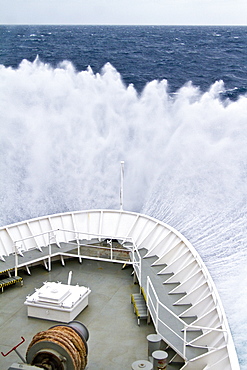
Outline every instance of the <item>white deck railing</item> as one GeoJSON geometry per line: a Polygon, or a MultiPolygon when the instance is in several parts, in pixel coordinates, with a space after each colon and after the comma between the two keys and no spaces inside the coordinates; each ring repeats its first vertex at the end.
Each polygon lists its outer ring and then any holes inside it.
{"type": "Polygon", "coordinates": [[[92,233],[63,229],[55,229],[27,237],[14,241],[13,252],[15,256],[15,274],[17,277],[18,268],[32,264],[44,260],[48,260],[48,270],[51,270],[51,258],[58,255],[72,257],[78,257],[80,261],[83,258],[121,263],[132,264],[136,272],[138,279],[141,277],[141,270],[140,266],[141,262],[141,258],[137,248],[131,237],[116,236],[92,233]],[[109,251],[109,258],[98,257],[97,253],[91,256],[81,253],[81,248],[83,246],[94,249],[98,251],[100,249],[109,251]],[[40,257],[31,259],[26,262],[20,262],[19,256],[23,257],[25,252],[30,252],[33,250],[39,250],[40,252],[44,252],[43,247],[48,247],[47,253],[43,253],[40,257]],[[104,246],[88,244],[80,242],[80,237],[89,241],[93,239],[98,239],[99,243],[104,240],[109,240],[109,242],[104,246]],[[61,247],[61,243],[65,243],[77,247],[77,254],[67,252],[61,247]],[[122,252],[127,250],[130,254],[129,259],[123,260],[122,259],[114,258],[114,252],[122,252]],[[23,247],[23,241],[34,239],[34,242],[34,247],[27,250],[23,247]],[[42,246],[37,246],[35,242],[35,238],[40,237],[41,236],[48,241],[42,246]],[[121,240],[125,249],[114,247],[112,243],[113,239],[121,240]],[[57,233],[60,233],[64,233],[64,240],[63,242],[60,236],[58,243],[57,238],[57,233]],[[57,244],[59,250],[55,252],[51,249],[52,244],[57,244]],[[74,237],[71,241],[70,238],[66,238],[66,235],[71,236],[72,233],[74,237]],[[129,245],[124,245],[127,241],[129,245]]]}
{"type": "Polygon", "coordinates": [[[168,336],[164,334],[164,326],[169,332],[170,342],[167,344],[174,348],[184,360],[188,360],[187,351],[187,346],[204,349],[208,351],[217,350],[224,348],[226,344],[223,346],[216,347],[212,346],[213,347],[198,345],[186,341],[187,335],[187,330],[202,330],[203,333],[210,332],[220,332],[225,338],[227,344],[227,332],[226,330],[209,327],[198,326],[187,324],[178,316],[164,304],[160,301],[156,291],[152,282],[149,276],[147,276],[147,305],[155,327],[158,334],[168,343],[168,336]],[[162,319],[162,309],[166,316],[166,320],[162,319]],[[177,332],[172,329],[171,325],[168,324],[172,322],[172,326],[177,328],[177,332]],[[174,325],[174,321],[176,321],[176,325],[174,325]]]}
{"type": "MultiPolygon", "coordinates": [[[[211,326],[212,318],[229,334],[222,333],[222,342],[227,346],[226,355],[229,359],[230,369],[239,370],[237,355],[222,304],[216,288],[206,267],[196,250],[185,237],[171,226],[151,217],[133,212],[98,209],[63,213],[41,217],[10,225],[0,228],[0,265],[15,267],[12,252],[16,253],[16,268],[29,265],[34,262],[43,260],[45,265],[48,261],[50,269],[52,256],[59,255],[63,264],[63,256],[84,258],[80,254],[79,239],[90,239],[94,237],[114,239],[121,239],[121,243],[131,249],[129,255],[139,282],[146,281],[148,272],[142,270],[142,260],[137,249],[147,248],[147,257],[157,256],[160,264],[166,263],[168,267],[173,273],[182,275],[178,265],[179,253],[189,252],[201,271],[201,275],[208,286],[207,293],[211,299],[210,306],[215,309],[215,314],[210,315],[204,320],[205,314],[201,312],[202,301],[193,305],[193,312],[207,326],[211,326]],[[70,243],[72,240],[75,245],[73,254],[67,253],[69,249],[62,243],[70,243]],[[43,253],[33,253],[32,260],[25,258],[26,252],[34,249],[43,253]],[[54,249],[54,243],[61,244],[61,248],[54,249]],[[76,244],[79,250],[76,254],[76,244]],[[24,259],[18,256],[24,254],[24,259]],[[145,276],[140,276],[145,273],[145,276]]],[[[150,287],[149,305],[153,312],[154,321],[158,323],[159,331],[167,329],[177,343],[183,356],[189,345],[202,344],[202,336],[188,344],[188,334],[186,339],[187,330],[194,329],[191,325],[186,325],[179,317],[170,312],[168,308],[159,301],[150,287]],[[168,324],[167,328],[161,315],[166,315],[173,318],[175,327],[168,324]],[[176,328],[177,322],[181,331],[176,328]],[[174,334],[170,328],[173,327],[174,334]]],[[[203,358],[200,364],[205,363],[216,364],[221,355],[216,348],[217,359],[213,359],[213,351],[210,350],[205,356],[210,357],[207,361],[203,358]]],[[[186,292],[189,287],[185,276],[179,280],[186,292]]],[[[111,261],[110,257],[115,257],[113,248],[111,252],[107,252],[107,259],[100,258],[102,260],[111,261]]],[[[193,370],[200,368],[197,357],[193,366],[193,370]]],[[[209,330],[216,330],[211,328],[201,328],[204,334],[209,330]]],[[[99,259],[97,256],[93,257],[85,256],[85,258],[99,259]]],[[[216,345],[216,339],[214,334],[213,345],[216,345]]],[[[208,338],[209,346],[213,341],[208,338]]]]}

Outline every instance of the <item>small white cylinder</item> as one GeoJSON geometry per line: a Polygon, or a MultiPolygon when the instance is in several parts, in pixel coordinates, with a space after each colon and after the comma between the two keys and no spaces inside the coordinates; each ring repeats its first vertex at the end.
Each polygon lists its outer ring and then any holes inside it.
{"type": "Polygon", "coordinates": [[[152,353],[153,361],[153,369],[156,370],[162,370],[167,368],[167,359],[168,355],[167,352],[161,350],[157,350],[152,353]]]}
{"type": "Polygon", "coordinates": [[[160,350],[161,342],[161,336],[158,334],[150,334],[147,336],[148,344],[148,358],[151,357],[153,352],[157,350],[160,350]]]}

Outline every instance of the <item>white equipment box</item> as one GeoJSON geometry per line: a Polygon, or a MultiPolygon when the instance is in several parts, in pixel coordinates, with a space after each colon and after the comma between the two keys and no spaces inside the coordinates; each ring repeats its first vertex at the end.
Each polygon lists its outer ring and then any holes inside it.
{"type": "Polygon", "coordinates": [[[88,298],[91,290],[87,287],[76,285],[75,286],[63,284],[58,282],[45,282],[43,286],[35,291],[32,295],[26,297],[25,305],[27,305],[28,316],[43,319],[67,323],[73,320],[88,304],[88,298]]]}

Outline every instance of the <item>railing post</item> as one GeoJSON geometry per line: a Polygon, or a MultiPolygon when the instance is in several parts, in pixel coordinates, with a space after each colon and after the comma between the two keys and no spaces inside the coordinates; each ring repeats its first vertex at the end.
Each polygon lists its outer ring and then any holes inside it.
{"type": "Polygon", "coordinates": [[[16,243],[14,243],[15,257],[15,276],[17,276],[18,272],[17,265],[18,267],[18,260],[17,247],[16,243]]]}
{"type": "Polygon", "coordinates": [[[110,252],[111,257],[111,261],[113,259],[113,255],[112,244],[112,240],[111,238],[109,242],[110,244],[110,250],[111,254],[110,252]]]}
{"type": "Polygon", "coordinates": [[[80,246],[79,237],[79,233],[77,233],[75,234],[77,245],[77,249],[79,261],[79,263],[82,263],[82,258],[80,256],[80,246]]]}
{"type": "Polygon", "coordinates": [[[183,355],[185,360],[186,356],[186,344],[187,338],[186,340],[187,334],[187,327],[188,326],[184,325],[184,334],[183,349],[183,355]]]}
{"type": "Polygon", "coordinates": [[[141,284],[142,274],[142,259],[141,259],[139,254],[138,253],[139,263],[139,276],[138,277],[140,285],[141,284]]]}
{"type": "Polygon", "coordinates": [[[120,187],[120,211],[123,211],[123,189],[124,173],[124,161],[121,161],[121,177],[120,182],[121,180],[120,187]]]}
{"type": "Polygon", "coordinates": [[[48,271],[51,271],[51,238],[50,233],[48,233],[49,237],[49,244],[48,248],[49,252],[48,261],[48,271]]]}
{"type": "Polygon", "coordinates": [[[150,285],[149,276],[147,276],[147,305],[149,311],[149,295],[150,285]]]}
{"type": "Polygon", "coordinates": [[[156,304],[156,326],[158,332],[159,330],[158,326],[159,322],[159,302],[157,299],[156,304]]]}

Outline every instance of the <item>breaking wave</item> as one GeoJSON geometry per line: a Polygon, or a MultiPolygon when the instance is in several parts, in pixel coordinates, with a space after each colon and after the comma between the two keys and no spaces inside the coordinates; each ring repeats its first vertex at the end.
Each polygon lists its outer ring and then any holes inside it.
{"type": "Polygon", "coordinates": [[[110,64],[106,64],[100,73],[94,74],[90,67],[78,73],[70,62],[63,62],[56,68],[40,62],[38,58],[32,63],[24,59],[17,70],[0,66],[1,100],[0,170],[3,176],[0,183],[1,225],[47,214],[93,208],[119,208],[120,161],[125,160],[124,209],[143,212],[169,223],[185,235],[196,247],[206,263],[217,285],[228,316],[242,366],[247,365],[247,355],[244,334],[247,330],[246,298],[242,297],[247,283],[245,270],[247,261],[246,243],[247,149],[246,143],[247,131],[247,95],[242,95],[235,102],[224,98],[224,83],[218,80],[206,93],[189,83],[171,95],[167,81],[150,81],[139,95],[133,85],[125,86],[119,73],[110,64]]]}

